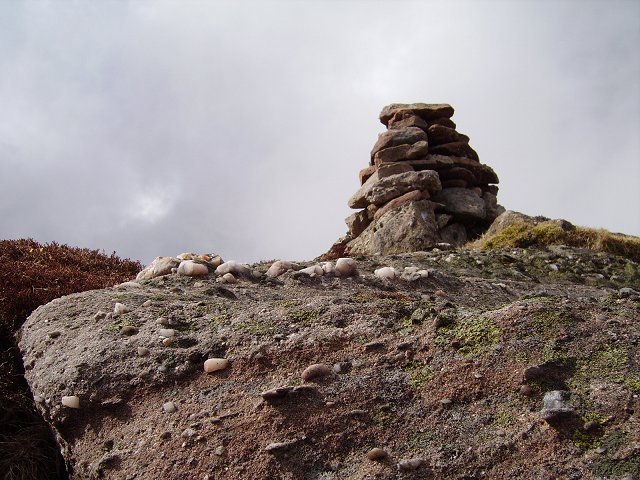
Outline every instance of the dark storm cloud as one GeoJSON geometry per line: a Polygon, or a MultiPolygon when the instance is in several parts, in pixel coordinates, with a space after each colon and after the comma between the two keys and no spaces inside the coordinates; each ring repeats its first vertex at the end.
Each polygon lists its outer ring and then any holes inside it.
{"type": "Polygon", "coordinates": [[[103,249],[147,261],[157,255],[209,250],[242,261],[279,257],[297,259],[317,256],[345,231],[346,200],[357,187],[357,175],[382,127],[376,119],[382,105],[397,101],[446,101],[458,108],[454,118],[484,161],[494,167],[502,179],[500,202],[511,208],[639,234],[640,121],[638,4],[631,2],[580,3],[566,2],[317,2],[8,2],[0,4],[0,200],[0,238],[32,237],[103,249]]]}

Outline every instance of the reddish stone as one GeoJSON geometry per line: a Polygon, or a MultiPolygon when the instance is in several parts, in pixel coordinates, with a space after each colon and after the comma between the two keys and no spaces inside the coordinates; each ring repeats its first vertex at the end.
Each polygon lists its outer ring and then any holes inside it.
{"type": "Polygon", "coordinates": [[[435,104],[416,103],[412,104],[392,104],[384,107],[379,116],[381,122],[387,127],[389,120],[399,112],[407,112],[417,116],[428,122],[428,121],[443,117],[450,118],[454,112],[454,108],[447,104],[435,104]]]}
{"type": "Polygon", "coordinates": [[[430,153],[434,154],[438,154],[452,156],[469,158],[474,160],[479,161],[479,158],[476,152],[470,147],[468,143],[462,142],[455,142],[438,145],[430,148],[430,153]]]}
{"type": "Polygon", "coordinates": [[[362,185],[376,172],[377,168],[376,166],[370,166],[366,168],[361,170],[360,170],[359,174],[360,184],[362,185]]]}
{"type": "Polygon", "coordinates": [[[410,112],[402,111],[396,113],[389,121],[388,125],[388,129],[392,130],[395,129],[399,129],[407,127],[416,127],[426,131],[429,125],[421,118],[417,116],[410,112]]]}
{"type": "MultiPolygon", "coordinates": [[[[377,210],[374,216],[374,220],[378,220],[380,218],[389,211],[393,209],[397,208],[409,202],[414,201],[422,200],[425,196],[425,192],[418,190],[413,190],[393,199],[377,210]]],[[[428,199],[428,192],[427,197],[428,199]]]]}
{"type": "Polygon", "coordinates": [[[427,132],[429,143],[433,146],[449,143],[462,142],[468,143],[468,139],[464,142],[461,135],[453,129],[437,124],[435,124],[428,127],[427,132]]]}

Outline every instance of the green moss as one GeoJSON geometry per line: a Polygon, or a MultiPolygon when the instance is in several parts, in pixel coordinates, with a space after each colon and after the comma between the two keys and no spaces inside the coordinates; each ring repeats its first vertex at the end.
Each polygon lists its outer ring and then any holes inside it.
{"type": "Polygon", "coordinates": [[[237,322],[232,325],[232,329],[236,331],[247,333],[258,336],[261,336],[274,333],[275,329],[274,323],[268,320],[263,320],[250,319],[237,322]]]}
{"type": "Polygon", "coordinates": [[[297,306],[299,303],[299,301],[294,299],[286,299],[275,302],[275,306],[281,308],[291,308],[297,306]]]}
{"type": "Polygon", "coordinates": [[[632,375],[627,375],[624,379],[623,384],[633,393],[640,393],[640,378],[636,375],[630,374],[632,375]]]}
{"type": "Polygon", "coordinates": [[[409,447],[412,451],[420,451],[426,449],[429,445],[436,437],[435,433],[430,430],[422,432],[415,432],[410,435],[407,442],[409,447]]]}
{"type": "Polygon", "coordinates": [[[474,317],[439,327],[437,333],[435,340],[437,344],[444,345],[449,344],[451,341],[456,340],[463,342],[463,346],[458,350],[461,354],[468,356],[480,353],[484,351],[499,341],[502,333],[500,329],[491,319],[484,317],[474,317]]]}
{"type": "Polygon", "coordinates": [[[605,423],[607,421],[607,417],[597,412],[587,412],[586,414],[582,416],[582,419],[584,423],[591,421],[595,422],[601,425],[605,423]]]}
{"type": "Polygon", "coordinates": [[[300,325],[304,326],[308,326],[312,325],[314,321],[318,319],[321,314],[321,311],[312,310],[295,310],[288,313],[290,319],[294,322],[300,325]]]}
{"type": "Polygon", "coordinates": [[[574,444],[579,448],[583,450],[587,450],[597,448],[599,445],[598,439],[579,429],[576,429],[572,436],[572,440],[574,444]]]}
{"type": "Polygon", "coordinates": [[[423,386],[433,379],[434,375],[433,370],[429,366],[419,362],[412,362],[406,366],[405,370],[409,376],[409,384],[415,388],[419,388],[423,386]]]}
{"type": "Polygon", "coordinates": [[[531,320],[529,333],[531,333],[541,337],[548,337],[557,332],[560,327],[567,325],[571,323],[571,317],[567,312],[550,309],[544,309],[534,313],[531,320]]]}
{"type": "Polygon", "coordinates": [[[635,456],[622,459],[613,459],[601,461],[594,464],[592,470],[595,476],[607,478],[619,478],[625,475],[640,475],[640,456],[635,456]]]}
{"type": "Polygon", "coordinates": [[[629,433],[619,430],[615,430],[610,432],[605,436],[601,440],[600,445],[605,448],[606,448],[608,452],[612,454],[616,453],[619,449],[627,444],[629,440],[628,439],[629,433]]]}
{"type": "Polygon", "coordinates": [[[112,331],[119,332],[122,327],[129,326],[133,326],[135,317],[132,316],[132,314],[126,314],[116,317],[116,321],[112,323],[106,327],[107,330],[112,331]]]}

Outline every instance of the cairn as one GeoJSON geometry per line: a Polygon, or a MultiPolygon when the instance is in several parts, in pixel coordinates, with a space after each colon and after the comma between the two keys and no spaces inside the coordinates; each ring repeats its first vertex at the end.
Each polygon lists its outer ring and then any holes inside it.
{"type": "Polygon", "coordinates": [[[369,166],[359,172],[361,188],[349,199],[348,205],[357,211],[346,219],[349,231],[347,236],[332,247],[332,251],[342,250],[349,255],[391,254],[426,250],[441,242],[459,246],[483,233],[504,208],[497,204],[498,177],[491,167],[480,163],[478,155],[469,144],[469,137],[456,131],[456,125],[451,119],[455,110],[448,104],[417,104],[392,104],[384,107],[379,117],[388,130],[380,134],[371,152],[369,166]]]}

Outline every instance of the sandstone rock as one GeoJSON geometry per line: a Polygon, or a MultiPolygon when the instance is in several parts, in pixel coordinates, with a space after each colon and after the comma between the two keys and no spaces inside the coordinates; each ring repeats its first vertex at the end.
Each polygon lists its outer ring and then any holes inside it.
{"type": "Polygon", "coordinates": [[[463,224],[459,223],[455,223],[445,227],[440,230],[440,234],[443,242],[445,242],[457,247],[464,245],[468,239],[466,230],[463,224]]]}
{"type": "Polygon", "coordinates": [[[73,395],[71,396],[62,396],[61,402],[63,406],[67,407],[68,408],[76,409],[80,408],[80,400],[78,396],[73,395]]]}
{"type": "Polygon", "coordinates": [[[371,165],[361,170],[359,173],[360,184],[363,185],[370,177],[372,175],[376,172],[377,168],[375,165],[371,165]]]}
{"type": "Polygon", "coordinates": [[[427,136],[426,132],[419,128],[413,127],[408,127],[403,129],[389,130],[381,133],[371,152],[371,159],[373,159],[376,153],[384,149],[407,144],[411,145],[417,142],[423,141],[427,141],[427,136]]]}
{"type": "Polygon", "coordinates": [[[432,198],[435,201],[445,205],[444,210],[457,218],[475,220],[486,220],[486,208],[484,200],[474,192],[468,189],[456,188],[443,189],[443,190],[432,198]]]}
{"type": "Polygon", "coordinates": [[[371,220],[369,216],[369,212],[365,209],[354,213],[345,219],[349,232],[353,237],[357,237],[371,222],[371,220]]]}
{"type": "MultiPolygon", "coordinates": [[[[373,220],[377,220],[389,211],[395,208],[397,208],[411,201],[416,201],[424,199],[425,195],[423,191],[417,190],[412,190],[390,201],[380,208],[375,212],[373,220]]],[[[361,230],[364,231],[364,228],[361,230]]]]}
{"type": "Polygon", "coordinates": [[[406,112],[417,116],[428,122],[429,121],[442,117],[450,118],[454,114],[454,110],[449,104],[436,104],[415,103],[411,104],[392,104],[384,107],[379,116],[381,122],[387,127],[389,120],[400,112],[406,112]]]}
{"type": "Polygon", "coordinates": [[[180,263],[179,259],[171,257],[157,257],[136,276],[136,280],[145,280],[172,273],[172,268],[177,268],[180,263]]]}
{"type": "Polygon", "coordinates": [[[394,162],[392,163],[381,163],[378,167],[377,174],[379,179],[381,179],[393,175],[407,172],[414,171],[413,167],[403,162],[394,162]]]}
{"type": "Polygon", "coordinates": [[[428,143],[425,141],[420,141],[410,145],[407,144],[391,147],[378,151],[375,155],[373,161],[376,166],[380,165],[387,162],[394,162],[419,158],[425,156],[428,152],[428,143]]]}
{"type": "Polygon", "coordinates": [[[439,242],[440,240],[432,204],[427,200],[409,202],[389,212],[370,224],[361,235],[347,244],[347,250],[352,255],[382,255],[419,251],[427,249],[439,242]]]}
{"type": "Polygon", "coordinates": [[[426,131],[428,127],[428,123],[424,120],[413,113],[404,111],[401,111],[396,113],[393,117],[389,119],[388,126],[389,130],[396,129],[400,129],[408,127],[416,127],[426,131]]]}
{"type": "Polygon", "coordinates": [[[431,194],[438,193],[441,189],[440,179],[435,171],[426,170],[419,172],[407,172],[386,177],[379,180],[369,188],[364,197],[368,204],[370,203],[379,206],[410,191],[415,190],[427,191],[431,194]]]}
{"type": "Polygon", "coordinates": [[[177,273],[184,276],[197,277],[207,275],[209,271],[206,265],[194,262],[193,260],[187,260],[181,262],[178,267],[177,273]]]}
{"type": "Polygon", "coordinates": [[[479,161],[478,154],[470,147],[468,143],[464,142],[452,142],[454,143],[449,143],[437,145],[430,148],[430,152],[433,154],[438,154],[459,157],[469,158],[474,160],[479,161]]]}
{"type": "MultiPolygon", "coordinates": [[[[459,133],[455,131],[455,129],[440,125],[435,124],[427,127],[427,134],[430,145],[434,146],[449,143],[464,141],[464,140],[459,133]]],[[[468,143],[468,141],[464,143],[468,143]]]]}
{"type": "Polygon", "coordinates": [[[277,260],[270,266],[266,273],[266,276],[273,278],[277,277],[294,268],[292,262],[280,260],[277,260]]]}

